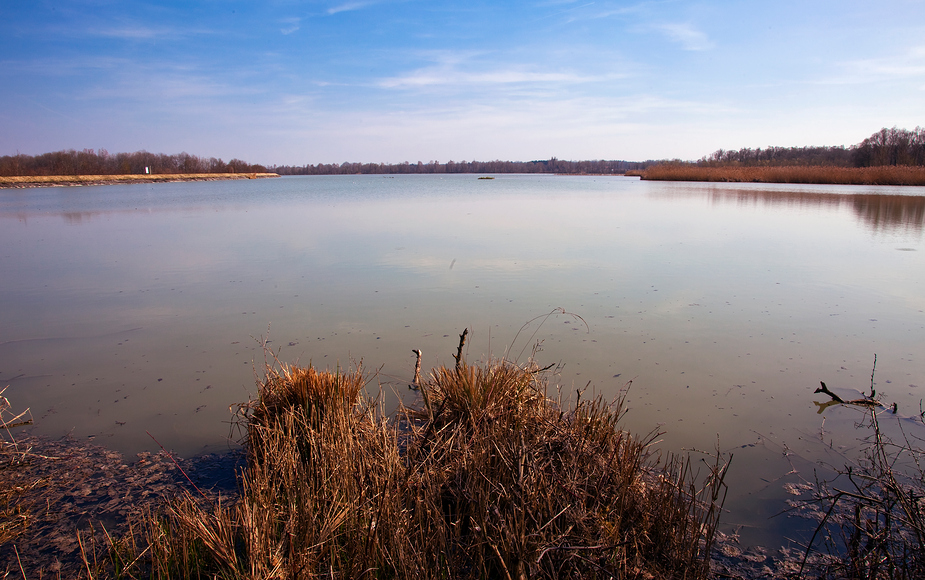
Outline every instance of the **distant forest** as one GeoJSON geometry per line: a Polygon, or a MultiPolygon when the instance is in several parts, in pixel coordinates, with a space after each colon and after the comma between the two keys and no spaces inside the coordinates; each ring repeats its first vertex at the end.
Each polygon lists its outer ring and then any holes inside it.
{"type": "Polygon", "coordinates": [[[147,166],[152,174],[212,173],[249,173],[270,171],[283,175],[391,174],[504,173],[620,174],[628,170],[641,169],[656,162],[604,161],[567,161],[556,159],[523,162],[501,161],[465,161],[440,163],[436,161],[411,163],[407,162],[395,164],[377,163],[308,164],[301,166],[274,166],[255,165],[236,159],[227,162],[214,158],[201,158],[184,152],[176,155],[154,154],[145,151],[111,154],[104,150],[85,149],[81,151],[69,150],[31,156],[22,154],[0,157],[0,176],[93,175],[110,175],[143,174],[147,166]]]}
{"type": "Polygon", "coordinates": [[[150,153],[145,151],[111,154],[104,149],[97,150],[85,149],[81,151],[70,150],[47,153],[35,156],[21,154],[0,157],[0,177],[21,176],[120,175],[146,174],[146,166],[152,174],[238,173],[262,173],[267,171],[266,166],[249,164],[239,159],[233,159],[226,163],[220,159],[199,157],[185,153],[171,155],[150,153]]]}
{"type": "MultiPolygon", "coordinates": [[[[597,174],[622,174],[629,170],[640,170],[662,162],[652,161],[631,162],[614,160],[568,161],[556,159],[527,161],[465,161],[440,163],[436,161],[398,164],[374,163],[308,164],[301,166],[277,165],[265,166],[234,159],[226,163],[220,159],[199,157],[185,153],[171,155],[143,152],[110,154],[105,150],[60,151],[33,156],[20,154],[0,157],[0,176],[97,175],[144,174],[146,166],[154,174],[215,173],[260,173],[269,171],[284,175],[389,174],[516,173],[597,174]]],[[[912,131],[895,128],[882,129],[856,145],[848,147],[771,147],[760,149],[719,150],[691,164],[702,166],[819,166],[864,167],[890,165],[910,165],[925,166],[925,128],[918,127],[912,131]]]]}
{"type": "Polygon", "coordinates": [[[552,158],[548,160],[538,160],[525,162],[509,161],[465,161],[440,163],[436,161],[411,163],[407,162],[398,164],[372,163],[364,163],[322,164],[298,166],[271,166],[270,170],[282,175],[323,175],[346,174],[403,174],[490,173],[546,173],[569,174],[621,174],[629,170],[643,169],[655,161],[640,162],[596,160],[588,161],[566,161],[552,158]]]}
{"type": "Polygon", "coordinates": [[[697,165],[710,167],[715,166],[821,166],[864,167],[898,165],[925,166],[925,128],[918,127],[911,131],[895,127],[891,129],[883,128],[858,144],[850,147],[773,147],[753,149],[725,150],[721,149],[697,161],[697,165]]]}

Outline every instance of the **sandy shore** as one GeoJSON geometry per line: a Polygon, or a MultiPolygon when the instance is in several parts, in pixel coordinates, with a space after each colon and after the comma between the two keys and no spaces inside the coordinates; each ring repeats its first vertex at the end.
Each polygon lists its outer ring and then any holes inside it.
{"type": "Polygon", "coordinates": [[[195,181],[211,181],[241,179],[254,179],[280,177],[275,173],[199,173],[195,174],[100,175],[56,176],[24,176],[0,177],[0,188],[15,188],[99,185],[195,181]]]}

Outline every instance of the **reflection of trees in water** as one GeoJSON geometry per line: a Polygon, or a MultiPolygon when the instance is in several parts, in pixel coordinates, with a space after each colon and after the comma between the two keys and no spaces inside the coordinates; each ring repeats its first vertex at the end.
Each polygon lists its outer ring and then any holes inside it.
{"type": "Polygon", "coordinates": [[[873,230],[885,230],[901,228],[910,228],[921,231],[925,225],[925,196],[866,194],[842,194],[799,191],[732,189],[711,188],[708,194],[709,199],[714,202],[734,202],[740,204],[762,204],[772,206],[783,205],[804,207],[809,206],[839,208],[846,204],[850,206],[860,220],[873,230]]]}
{"type": "Polygon", "coordinates": [[[915,196],[856,195],[852,201],[855,211],[859,218],[876,230],[903,226],[921,230],[925,221],[925,197],[915,196]]]}
{"type": "Polygon", "coordinates": [[[95,214],[92,212],[64,212],[62,215],[66,222],[71,225],[77,225],[81,224],[85,220],[89,221],[95,214]]]}

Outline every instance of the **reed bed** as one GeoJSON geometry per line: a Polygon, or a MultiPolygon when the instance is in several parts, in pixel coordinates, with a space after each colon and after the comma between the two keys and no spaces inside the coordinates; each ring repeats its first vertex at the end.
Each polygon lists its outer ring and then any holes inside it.
{"type": "Polygon", "coordinates": [[[731,166],[703,166],[673,163],[656,165],[635,173],[645,180],[662,181],[738,182],[788,183],[805,184],[889,185],[925,186],[925,167],[910,166],[841,167],[835,166],[771,166],[753,167],[731,166]]]}
{"type": "Polygon", "coordinates": [[[422,404],[388,421],[363,394],[367,380],[360,368],[347,372],[293,367],[269,368],[256,399],[239,409],[249,459],[240,479],[240,497],[228,502],[211,502],[189,495],[175,499],[137,524],[132,534],[112,544],[104,564],[87,562],[89,576],[176,578],[505,578],[708,578],[710,551],[724,493],[725,466],[716,456],[698,480],[690,459],[661,456],[652,450],[654,434],[638,439],[619,428],[623,399],[581,398],[567,409],[547,395],[545,373],[534,364],[517,365],[505,360],[470,366],[459,358],[455,368],[437,368],[420,385],[422,404]]]}

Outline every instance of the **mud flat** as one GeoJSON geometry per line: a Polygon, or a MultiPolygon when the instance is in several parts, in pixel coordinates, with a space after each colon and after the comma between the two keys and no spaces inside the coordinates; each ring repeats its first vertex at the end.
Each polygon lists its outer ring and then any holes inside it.
{"type": "Polygon", "coordinates": [[[129,532],[131,521],[137,521],[148,510],[156,509],[168,498],[199,489],[214,502],[220,495],[227,497],[236,494],[236,472],[243,463],[243,451],[235,449],[220,455],[211,454],[190,459],[182,459],[165,453],[141,453],[131,459],[87,441],[67,437],[57,440],[18,434],[15,439],[0,443],[0,548],[0,573],[9,574],[23,567],[30,576],[77,577],[85,570],[80,547],[88,554],[107,544],[107,538],[119,538],[129,532]]]}

